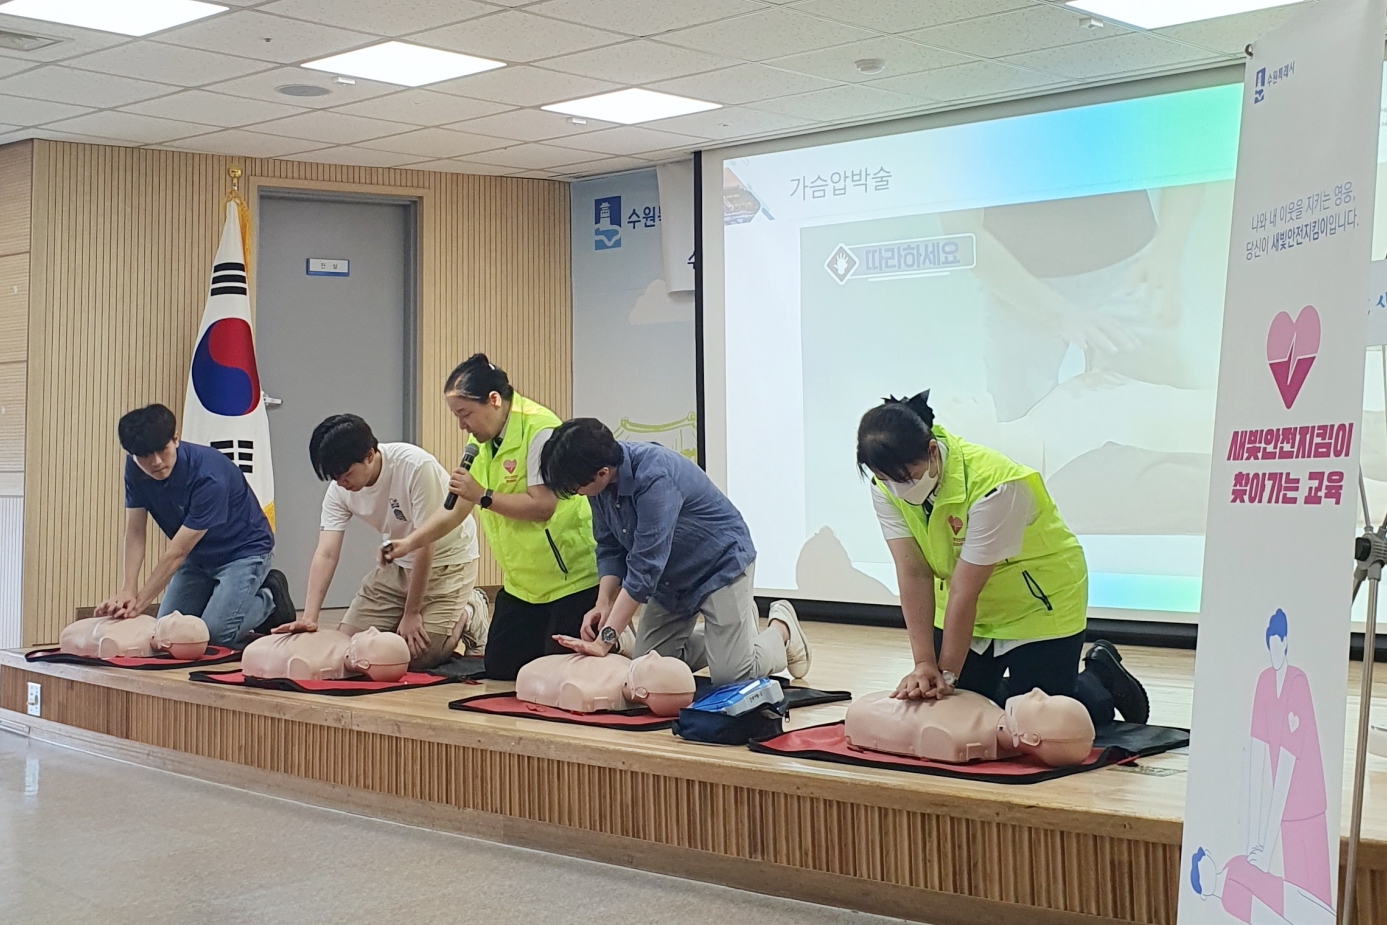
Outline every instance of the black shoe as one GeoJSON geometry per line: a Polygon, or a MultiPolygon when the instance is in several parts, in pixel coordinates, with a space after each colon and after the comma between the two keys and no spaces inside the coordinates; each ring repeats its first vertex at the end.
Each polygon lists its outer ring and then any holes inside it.
{"type": "Polygon", "coordinates": [[[1148,723],[1150,709],[1148,695],[1140,681],[1123,666],[1122,659],[1115,646],[1107,640],[1097,640],[1084,657],[1086,670],[1093,671],[1111,695],[1117,710],[1126,722],[1142,724],[1148,723]]]}
{"type": "Polygon", "coordinates": [[[291,597],[286,576],[278,569],[270,569],[261,587],[270,590],[274,606],[268,617],[256,630],[261,633],[268,633],[275,627],[293,622],[298,615],[291,597]]]}

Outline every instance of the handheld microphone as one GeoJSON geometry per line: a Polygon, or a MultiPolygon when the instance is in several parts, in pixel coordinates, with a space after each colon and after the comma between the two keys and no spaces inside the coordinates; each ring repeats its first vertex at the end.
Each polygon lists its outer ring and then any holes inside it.
{"type": "MultiPolygon", "coordinates": [[[[478,454],[479,448],[477,444],[471,443],[466,446],[459,467],[464,470],[469,470],[478,454]]],[[[444,509],[449,510],[454,509],[459,497],[457,494],[450,492],[444,503],[444,509]]]]}

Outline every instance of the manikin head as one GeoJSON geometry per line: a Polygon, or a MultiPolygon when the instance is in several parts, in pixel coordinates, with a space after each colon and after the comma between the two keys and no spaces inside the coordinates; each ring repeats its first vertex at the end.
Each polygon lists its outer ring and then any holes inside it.
{"type": "Polygon", "coordinates": [[[624,458],[624,451],[607,426],[594,418],[576,418],[566,422],[556,429],[542,450],[541,465],[545,485],[561,499],[577,495],[588,497],[599,495],[615,480],[624,458]]]}
{"type": "Polygon", "coordinates": [[[510,412],[514,391],[505,372],[491,363],[485,354],[477,353],[458,365],[445,380],[444,401],[457,420],[459,429],[484,444],[502,434],[510,412]]]}
{"type": "Polygon", "coordinates": [[[628,700],[642,703],[657,716],[677,716],[680,710],[690,705],[694,699],[695,683],[692,672],[688,665],[680,659],[662,656],[653,651],[632,661],[622,693],[628,700]]]}
{"type": "Polygon", "coordinates": [[[134,460],[139,469],[150,478],[161,481],[170,477],[177,459],[176,420],[172,411],[162,404],[154,404],[129,412],[121,417],[118,423],[118,437],[122,447],[134,460]]]}
{"type": "Polygon", "coordinates": [[[1279,671],[1286,665],[1288,645],[1287,639],[1288,633],[1288,620],[1283,610],[1278,608],[1271,616],[1266,631],[1266,642],[1272,667],[1279,671]]]}
{"type": "Polygon", "coordinates": [[[1051,696],[1037,688],[1026,694],[1008,698],[1000,732],[1010,736],[1012,746],[1023,753],[1035,756],[1050,767],[1072,766],[1082,763],[1091,753],[1095,736],[1093,722],[1086,708],[1075,699],[1064,696],[1051,696]]]}
{"type": "Polygon", "coordinates": [[[208,628],[201,618],[174,611],[156,621],[154,631],[154,649],[167,652],[176,659],[197,659],[205,654],[210,637],[208,628]]]}
{"type": "Polygon", "coordinates": [[[1206,849],[1200,846],[1191,857],[1190,876],[1191,887],[1202,899],[1207,899],[1214,895],[1217,888],[1218,869],[1213,859],[1206,849]]]}
{"type": "Polygon", "coordinates": [[[346,491],[357,492],[375,484],[381,474],[383,462],[377,439],[364,419],[354,414],[337,414],[324,419],[315,429],[310,439],[309,450],[311,464],[320,480],[334,482],[346,491]]]}
{"type": "Polygon", "coordinates": [[[352,671],[366,674],[373,681],[398,681],[407,673],[410,660],[409,646],[402,636],[392,632],[383,633],[373,627],[352,635],[345,657],[346,667],[352,671]]]}
{"type": "Polygon", "coordinates": [[[932,431],[934,414],[928,403],[929,394],[927,390],[905,400],[888,398],[879,406],[868,411],[861,419],[857,435],[857,461],[860,473],[870,473],[889,494],[910,504],[923,504],[934,491],[943,473],[943,447],[932,431]]]}

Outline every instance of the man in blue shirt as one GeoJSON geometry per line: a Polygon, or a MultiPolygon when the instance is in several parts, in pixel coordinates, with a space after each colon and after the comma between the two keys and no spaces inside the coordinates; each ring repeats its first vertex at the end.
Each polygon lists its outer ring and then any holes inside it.
{"type": "Polygon", "coordinates": [[[582,639],[564,641],[575,652],[606,656],[642,605],[634,656],[653,651],[685,661],[695,671],[707,666],[714,684],[727,684],[767,676],[787,668],[794,678],[802,678],[809,670],[811,651],[792,606],[783,600],[771,604],[769,628],[759,632],[753,591],[754,547],[743,517],[700,468],[682,455],[654,443],[617,442],[609,429],[595,418],[570,420],[556,429],[543,449],[541,464],[545,485],[559,496],[586,495],[591,503],[600,582],[597,606],[583,618],[582,639]]]}
{"type": "Polygon", "coordinates": [[[162,591],[159,616],[175,611],[200,616],[208,626],[212,645],[238,646],[274,612],[276,622],[294,618],[283,573],[269,569],[274,540],[266,517],[239,468],[222,453],[209,447],[181,442],[175,436],[176,420],[167,406],[155,404],[125,414],[118,423],[119,439],[128,456],[124,475],[127,514],[124,534],[123,581],[120,591],[97,607],[95,615],[128,618],[142,613],[162,591]],[[137,583],[146,553],[146,512],[171,541],[142,586],[137,583]]]}

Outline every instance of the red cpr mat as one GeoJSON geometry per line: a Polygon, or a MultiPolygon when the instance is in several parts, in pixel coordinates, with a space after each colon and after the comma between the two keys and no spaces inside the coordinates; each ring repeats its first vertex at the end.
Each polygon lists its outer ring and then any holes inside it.
{"type": "Polygon", "coordinates": [[[126,657],[100,658],[74,655],[62,652],[56,647],[31,651],[25,654],[26,661],[65,664],[87,665],[149,670],[165,670],[200,665],[215,665],[239,660],[241,652],[227,647],[209,646],[203,656],[195,659],[176,659],[166,653],[162,653],[149,657],[126,657]]]}
{"type": "Polygon", "coordinates": [[[365,678],[353,679],[315,680],[270,679],[246,677],[241,670],[208,672],[204,671],[192,672],[189,676],[192,681],[294,692],[312,693],[339,696],[353,696],[431,686],[448,683],[456,683],[457,679],[441,677],[420,672],[408,672],[401,680],[392,682],[375,681],[365,678]]]}
{"type": "Polygon", "coordinates": [[[1031,784],[1121,763],[1188,745],[1188,730],[1116,722],[1102,731],[1086,761],[1078,766],[1052,768],[1029,756],[966,764],[953,764],[849,748],[844,735],[844,723],[837,723],[807,727],[749,743],[752,751],[791,757],[1005,784],[1031,784]]]}
{"type": "Polygon", "coordinates": [[[644,707],[622,712],[575,713],[555,708],[521,701],[512,692],[481,695],[450,702],[449,709],[494,715],[515,716],[547,721],[595,727],[639,731],[671,729],[674,718],[657,716],[644,707]]]}

